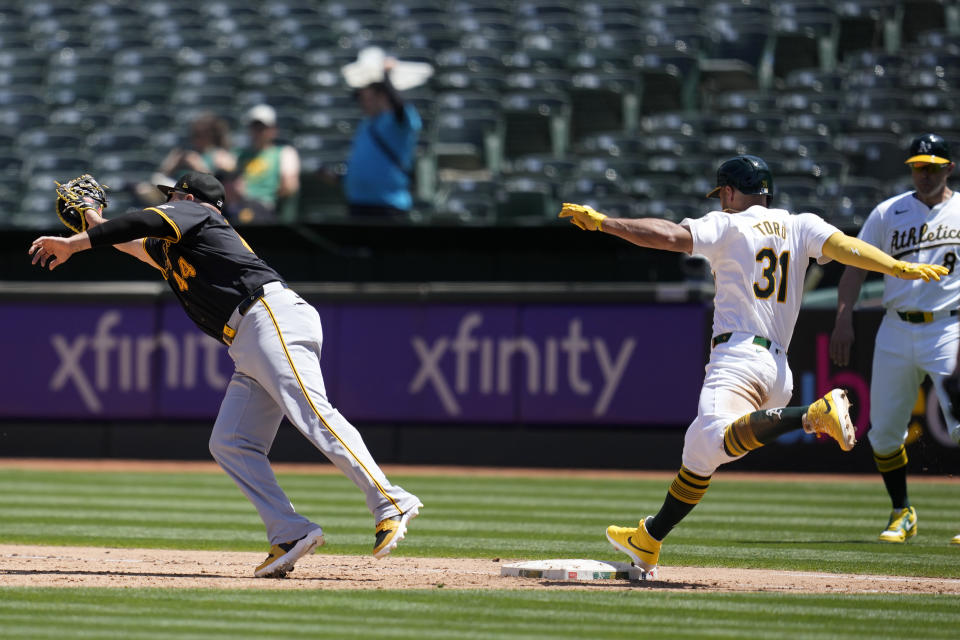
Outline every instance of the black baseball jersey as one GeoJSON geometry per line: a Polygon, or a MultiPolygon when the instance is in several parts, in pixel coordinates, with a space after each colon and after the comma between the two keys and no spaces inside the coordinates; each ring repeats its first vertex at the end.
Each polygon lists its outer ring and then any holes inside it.
{"type": "Polygon", "coordinates": [[[280,275],[259,258],[221,214],[210,208],[194,201],[180,200],[144,209],[164,217],[172,233],[168,238],[144,238],[143,248],[162,271],[164,277],[188,315],[201,330],[221,341],[223,328],[239,303],[264,284],[283,280],[280,275]]]}

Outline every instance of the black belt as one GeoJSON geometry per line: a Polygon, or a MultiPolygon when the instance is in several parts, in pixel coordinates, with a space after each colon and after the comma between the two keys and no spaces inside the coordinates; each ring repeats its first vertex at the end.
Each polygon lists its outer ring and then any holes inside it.
{"type": "MultiPolygon", "coordinates": [[[[281,289],[285,289],[289,287],[285,282],[277,281],[273,281],[258,288],[238,304],[235,311],[239,317],[243,317],[248,310],[261,298],[266,294],[268,286],[272,290],[279,285],[281,289]]],[[[236,335],[236,328],[229,326],[229,319],[222,329],[222,339],[225,344],[231,345],[236,335]]],[[[236,324],[240,324],[238,320],[236,324]]]]}
{"type": "Polygon", "coordinates": [[[914,311],[908,311],[904,312],[898,311],[897,314],[902,320],[911,323],[928,323],[940,319],[960,314],[960,310],[954,309],[953,310],[936,312],[914,311]]]}
{"type": "MultiPolygon", "coordinates": [[[[712,347],[714,348],[718,345],[728,342],[731,338],[733,334],[731,333],[723,333],[725,334],[720,334],[712,338],[712,347]]],[[[772,341],[762,336],[753,336],[752,343],[763,347],[764,348],[769,349],[772,344],[772,341]]]]}
{"type": "MultiPolygon", "coordinates": [[[[265,292],[264,290],[267,285],[265,284],[257,289],[253,292],[236,307],[240,315],[243,316],[258,299],[264,296],[265,292]]],[[[282,288],[288,288],[288,285],[284,282],[279,282],[282,288]]],[[[274,283],[266,283],[270,285],[274,283]]]]}

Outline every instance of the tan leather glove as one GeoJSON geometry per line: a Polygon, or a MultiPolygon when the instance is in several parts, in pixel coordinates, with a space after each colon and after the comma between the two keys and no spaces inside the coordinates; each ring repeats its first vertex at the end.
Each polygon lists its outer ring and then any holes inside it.
{"type": "Polygon", "coordinates": [[[949,270],[945,266],[920,263],[914,263],[902,261],[898,261],[894,264],[892,275],[900,279],[911,280],[922,279],[928,283],[931,279],[939,281],[941,276],[949,274],[949,270]]]}
{"type": "Polygon", "coordinates": [[[571,223],[584,230],[593,231],[602,231],[602,221],[608,217],[606,215],[595,210],[589,206],[571,203],[563,203],[559,218],[571,218],[571,223]]]}

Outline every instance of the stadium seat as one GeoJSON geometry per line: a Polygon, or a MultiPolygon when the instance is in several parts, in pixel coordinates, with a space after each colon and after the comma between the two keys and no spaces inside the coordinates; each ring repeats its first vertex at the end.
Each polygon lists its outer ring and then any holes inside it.
{"type": "MultiPolygon", "coordinates": [[[[652,134],[641,136],[634,134],[620,131],[594,133],[580,140],[575,147],[575,151],[579,154],[588,155],[592,154],[596,155],[603,154],[618,158],[635,158],[642,157],[649,148],[647,144],[653,145],[657,140],[656,134],[652,134]]],[[[671,137],[669,132],[665,132],[660,136],[671,137]]],[[[658,148],[662,148],[667,143],[662,143],[658,148]]]]}
{"type": "Polygon", "coordinates": [[[925,31],[944,30],[947,26],[947,4],[942,0],[900,0],[898,4],[900,8],[901,24],[901,42],[905,44],[916,43],[919,39],[919,35],[925,31]]]}
{"type": "Polygon", "coordinates": [[[652,200],[644,202],[639,215],[646,217],[656,217],[678,222],[686,218],[698,218],[717,206],[717,200],[712,201],[699,198],[679,197],[675,196],[662,199],[652,200]]]}
{"type": "Polygon", "coordinates": [[[675,193],[677,186],[677,181],[675,177],[659,174],[644,174],[630,177],[626,179],[626,192],[636,199],[652,200],[664,198],[671,194],[675,193]]]}
{"type": "Polygon", "coordinates": [[[502,171],[506,175],[513,175],[543,178],[559,183],[564,182],[576,173],[578,166],[576,159],[569,154],[563,157],[558,157],[552,154],[532,154],[505,160],[502,171]]]}
{"type": "Polygon", "coordinates": [[[810,89],[790,89],[777,93],[775,108],[785,114],[809,112],[814,114],[834,112],[840,110],[843,99],[843,93],[832,91],[818,91],[810,89]]]}
{"type": "Polygon", "coordinates": [[[431,218],[431,222],[482,223],[487,224],[495,222],[498,204],[502,200],[500,183],[492,180],[481,180],[459,179],[451,181],[443,181],[438,184],[433,205],[435,209],[431,218]]]}
{"type": "Polygon", "coordinates": [[[851,175],[859,176],[872,176],[881,180],[894,179],[903,175],[904,171],[903,157],[904,147],[898,136],[891,133],[887,134],[863,133],[849,133],[838,137],[836,144],[838,150],[844,154],[850,162],[851,175]]]}
{"type": "Polygon", "coordinates": [[[557,92],[568,92],[576,79],[572,80],[568,72],[544,69],[526,69],[508,72],[505,77],[504,90],[509,91],[534,91],[557,92]]]}
{"type": "Polygon", "coordinates": [[[630,195],[609,195],[600,197],[589,197],[584,203],[609,216],[613,217],[634,218],[648,215],[650,205],[649,201],[638,199],[630,195]]]}
{"type": "Polygon", "coordinates": [[[638,115],[638,82],[633,74],[581,72],[574,75],[569,93],[571,102],[571,140],[576,141],[591,133],[624,129],[630,129],[636,126],[638,115]]]}
{"type": "Polygon", "coordinates": [[[593,48],[583,48],[570,54],[566,62],[566,67],[572,71],[617,72],[629,71],[633,67],[632,57],[622,52],[593,48]]]}
{"type": "Polygon", "coordinates": [[[6,107],[0,104],[0,127],[11,128],[22,130],[28,130],[44,126],[47,122],[47,117],[45,112],[23,107],[9,106],[6,107]]]}
{"type": "MultiPolygon", "coordinates": [[[[124,174],[128,177],[124,180],[128,183],[132,175],[138,181],[146,180],[155,171],[158,164],[157,155],[145,147],[135,150],[107,152],[94,155],[91,159],[91,164],[94,175],[101,176],[101,174],[124,174]]],[[[103,182],[112,188],[115,186],[104,177],[103,182]]]]}
{"type": "Polygon", "coordinates": [[[481,71],[475,72],[467,70],[456,69],[439,72],[434,76],[433,83],[438,91],[474,91],[498,93],[505,88],[505,78],[502,73],[494,71],[481,71]]]}
{"type": "Polygon", "coordinates": [[[302,114],[299,124],[299,132],[307,132],[333,134],[341,136],[352,136],[363,117],[362,113],[355,107],[347,107],[345,108],[332,108],[325,110],[307,110],[302,114]]]}
{"type": "Polygon", "coordinates": [[[433,150],[436,157],[438,169],[456,169],[463,170],[498,169],[501,156],[503,123],[499,116],[495,116],[485,112],[462,112],[441,112],[436,119],[433,150]]]}
{"type": "Polygon", "coordinates": [[[498,113],[502,106],[500,94],[491,92],[465,91],[458,91],[452,90],[442,92],[437,94],[437,102],[439,111],[459,110],[482,111],[494,114],[498,113]]]}
{"type": "Polygon", "coordinates": [[[839,2],[837,6],[838,24],[837,47],[836,54],[838,59],[843,59],[849,52],[868,49],[878,49],[884,45],[884,23],[892,3],[881,0],[849,0],[839,2]]]}
{"type": "Polygon", "coordinates": [[[819,196],[820,180],[811,176],[785,176],[780,178],[775,178],[775,206],[793,210],[795,205],[816,201],[819,196]]]}
{"type": "Polygon", "coordinates": [[[777,152],[786,155],[805,156],[816,157],[822,154],[835,152],[832,138],[828,136],[809,135],[786,132],[770,140],[770,147],[777,152]]]}
{"type": "Polygon", "coordinates": [[[821,153],[816,156],[807,156],[784,155],[776,153],[767,154],[765,158],[775,177],[781,177],[794,176],[798,177],[811,176],[819,179],[837,181],[845,178],[849,171],[849,160],[839,152],[821,153]]]}
{"type": "Polygon", "coordinates": [[[109,152],[118,152],[144,150],[148,149],[149,133],[147,129],[128,127],[119,127],[110,129],[101,129],[90,134],[86,140],[86,147],[95,154],[109,152]]]}
{"type": "Polygon", "coordinates": [[[827,65],[824,49],[829,46],[826,37],[818,33],[814,30],[792,21],[783,20],[778,22],[773,34],[773,77],[779,79],[783,79],[793,71],[807,68],[820,69],[827,65]]]}
{"type": "Polygon", "coordinates": [[[503,94],[502,98],[504,130],[504,157],[509,158],[530,154],[545,153],[563,154],[567,144],[570,103],[565,94],[535,91],[522,91],[503,94]]]}
{"type": "Polygon", "coordinates": [[[699,63],[696,54],[671,49],[666,51],[661,50],[655,51],[651,50],[633,57],[633,64],[641,79],[641,93],[639,101],[639,109],[642,114],[647,114],[688,109],[696,104],[696,93],[699,77],[699,63]]]}
{"type": "Polygon", "coordinates": [[[540,225],[553,220],[559,210],[559,202],[555,195],[555,185],[549,180],[523,176],[510,176],[502,180],[503,193],[498,204],[496,215],[498,224],[540,225]]]}
{"type": "Polygon", "coordinates": [[[748,115],[760,112],[770,112],[776,107],[777,95],[764,91],[726,91],[707,96],[703,109],[718,113],[738,113],[748,115]]]}

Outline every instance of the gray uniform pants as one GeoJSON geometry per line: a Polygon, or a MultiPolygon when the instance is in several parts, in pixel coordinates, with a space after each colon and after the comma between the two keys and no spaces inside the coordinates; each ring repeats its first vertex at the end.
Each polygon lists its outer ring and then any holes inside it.
{"type": "Polygon", "coordinates": [[[268,453],[284,416],[335,465],[363,491],[375,523],[403,512],[420,503],[416,496],[389,482],[367,449],[359,433],[328,401],[320,366],[322,330],[318,312],[291,289],[273,289],[251,307],[243,317],[235,313],[229,324],[237,333],[228,351],[236,367],[222,403],[209,443],[211,454],[255,506],[266,527],[271,545],[296,540],[318,526],[297,512],[278,483],[268,460],[268,453]]]}

